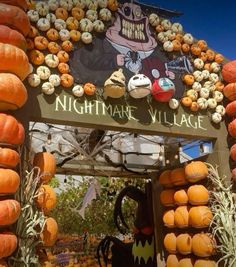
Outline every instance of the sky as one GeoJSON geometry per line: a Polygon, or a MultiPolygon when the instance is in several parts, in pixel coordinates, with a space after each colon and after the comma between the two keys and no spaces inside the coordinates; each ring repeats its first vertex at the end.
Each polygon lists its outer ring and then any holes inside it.
{"type": "Polygon", "coordinates": [[[224,1],[216,0],[143,0],[139,2],[150,4],[164,8],[179,11],[183,13],[182,17],[178,17],[171,20],[172,21],[180,22],[184,26],[184,31],[192,34],[195,38],[200,39],[205,39],[208,43],[209,47],[222,54],[227,58],[231,60],[236,59],[236,0],[222,0],[224,1]]]}

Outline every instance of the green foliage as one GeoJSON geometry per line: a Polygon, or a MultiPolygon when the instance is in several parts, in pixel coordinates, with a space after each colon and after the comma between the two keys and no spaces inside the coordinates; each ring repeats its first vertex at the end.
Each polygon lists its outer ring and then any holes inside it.
{"type": "MultiPolygon", "coordinates": [[[[114,204],[117,196],[122,189],[127,185],[132,185],[137,186],[142,189],[144,189],[144,181],[140,179],[114,178],[97,177],[101,186],[101,193],[85,210],[85,220],[79,215],[78,211],[81,207],[86,192],[91,182],[90,178],[86,177],[82,177],[79,181],[70,176],[69,176],[64,184],[59,186],[56,190],[58,193],[57,207],[52,211],[52,216],[55,217],[59,225],[60,230],[62,233],[77,234],[82,234],[86,228],[90,234],[118,234],[113,218],[114,204]]],[[[123,206],[123,211],[124,217],[130,228],[132,228],[134,217],[135,216],[136,202],[130,199],[125,199],[123,206]]],[[[56,177],[51,185],[53,186],[57,184],[56,177]]]]}

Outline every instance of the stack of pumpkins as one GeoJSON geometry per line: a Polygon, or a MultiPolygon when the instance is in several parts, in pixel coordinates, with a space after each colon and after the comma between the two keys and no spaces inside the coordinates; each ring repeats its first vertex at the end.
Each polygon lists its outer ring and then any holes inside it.
{"type": "Polygon", "coordinates": [[[37,206],[42,210],[47,217],[45,223],[43,231],[41,235],[41,238],[45,247],[50,247],[54,245],[57,239],[58,227],[57,223],[54,218],[48,216],[50,211],[56,206],[56,194],[51,186],[47,184],[52,178],[55,174],[56,168],[56,162],[55,158],[52,153],[46,152],[39,152],[35,154],[33,161],[33,166],[40,168],[40,176],[41,184],[38,191],[38,195],[36,201],[37,206]]]}
{"type": "Polygon", "coordinates": [[[216,242],[210,233],[205,232],[213,217],[212,213],[207,204],[209,200],[209,193],[206,187],[202,184],[200,182],[204,181],[208,174],[208,169],[205,163],[200,161],[193,161],[185,166],[185,168],[179,168],[172,170],[166,170],[162,172],[159,178],[160,183],[166,188],[160,193],[160,200],[162,204],[166,209],[163,215],[163,222],[167,230],[164,240],[164,247],[169,254],[166,261],[167,267],[211,267],[216,266],[215,261],[207,259],[215,254],[216,242]],[[190,255],[194,253],[194,257],[190,255]]]}
{"type": "Polygon", "coordinates": [[[19,150],[18,147],[23,144],[25,136],[25,132],[21,123],[9,113],[22,107],[25,103],[27,99],[27,91],[22,81],[29,75],[31,68],[26,53],[27,43],[25,38],[28,34],[30,30],[30,24],[27,16],[25,12],[27,8],[27,2],[23,0],[1,0],[0,3],[0,89],[0,112],[8,112],[6,113],[0,113],[0,141],[1,145],[0,150],[0,236],[0,266],[7,266],[6,258],[14,252],[17,246],[17,236],[13,233],[13,229],[12,225],[16,222],[20,214],[21,208],[20,203],[13,198],[20,185],[20,177],[16,170],[20,160],[19,150]]]}

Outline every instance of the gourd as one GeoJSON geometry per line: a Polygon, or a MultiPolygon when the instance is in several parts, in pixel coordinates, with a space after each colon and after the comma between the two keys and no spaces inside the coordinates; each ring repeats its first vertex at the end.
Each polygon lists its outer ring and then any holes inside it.
{"type": "Polygon", "coordinates": [[[20,203],[17,201],[12,199],[8,199],[6,200],[0,200],[0,226],[3,226],[10,225],[16,222],[20,215],[21,210],[20,203]]]}
{"type": "Polygon", "coordinates": [[[15,250],[17,247],[17,237],[11,232],[4,232],[0,233],[0,259],[10,256],[15,250]]]}

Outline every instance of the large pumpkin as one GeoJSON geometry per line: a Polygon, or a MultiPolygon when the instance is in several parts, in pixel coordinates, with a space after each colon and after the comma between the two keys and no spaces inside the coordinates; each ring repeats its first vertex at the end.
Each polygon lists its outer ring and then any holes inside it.
{"type": "Polygon", "coordinates": [[[20,204],[18,201],[11,199],[6,199],[8,200],[4,200],[0,201],[0,226],[10,225],[16,222],[20,214],[21,209],[20,204]]]}
{"type": "Polygon", "coordinates": [[[17,47],[9,44],[0,43],[0,59],[1,57],[0,64],[0,72],[10,72],[15,74],[22,80],[23,80],[31,73],[32,69],[31,70],[32,66],[29,63],[28,57],[25,53],[24,51],[17,47]]]}
{"type": "Polygon", "coordinates": [[[0,143],[10,144],[15,145],[19,145],[23,144],[25,136],[25,132],[23,127],[22,124],[17,121],[13,116],[5,114],[6,113],[0,113],[0,143]]]}
{"type": "Polygon", "coordinates": [[[10,27],[20,32],[25,36],[27,36],[30,30],[30,22],[28,17],[26,13],[20,8],[16,6],[9,5],[1,3],[0,4],[0,24],[9,26],[10,27]]]}
{"type": "Polygon", "coordinates": [[[191,254],[192,250],[192,240],[191,236],[187,233],[181,233],[183,234],[179,234],[176,239],[176,243],[177,251],[181,254],[186,255],[191,254]]]}
{"type": "Polygon", "coordinates": [[[28,0],[1,0],[1,4],[2,3],[10,5],[17,6],[21,8],[25,11],[26,11],[28,6],[27,1],[28,0]]]}
{"type": "Polygon", "coordinates": [[[0,73],[0,111],[11,110],[15,110],[23,106],[28,98],[27,91],[24,85],[21,81],[16,75],[9,73],[0,73]]]}
{"type": "Polygon", "coordinates": [[[203,205],[207,204],[207,203],[209,199],[209,192],[206,187],[205,187],[202,185],[193,185],[188,188],[187,193],[190,204],[195,205],[203,205]]]}
{"type": "Polygon", "coordinates": [[[222,75],[224,80],[229,83],[236,82],[236,60],[232,60],[234,61],[231,61],[225,64],[222,69],[222,75]]]}
{"type": "Polygon", "coordinates": [[[163,190],[160,195],[160,200],[162,204],[162,205],[167,206],[174,206],[174,196],[175,190],[171,189],[165,189],[167,190],[163,190]]]}
{"type": "Polygon", "coordinates": [[[215,261],[207,259],[197,259],[195,262],[194,267],[215,267],[217,266],[215,261]]]}
{"type": "Polygon", "coordinates": [[[197,228],[202,228],[207,227],[209,226],[211,221],[213,217],[213,215],[210,209],[206,206],[198,206],[190,208],[189,213],[189,223],[192,227],[197,228]]]}
{"type": "Polygon", "coordinates": [[[56,163],[55,158],[52,153],[46,152],[39,152],[35,154],[33,162],[33,165],[40,168],[40,172],[41,180],[45,182],[47,182],[55,175],[56,167],[56,163]]]}
{"type": "Polygon", "coordinates": [[[3,259],[0,259],[0,267],[8,267],[8,266],[7,262],[3,259]]]}
{"type": "Polygon", "coordinates": [[[15,168],[19,162],[20,161],[20,157],[17,151],[14,150],[9,148],[1,148],[0,146],[0,167],[13,168],[15,168]]]}
{"type": "Polygon", "coordinates": [[[234,138],[236,138],[236,119],[232,120],[228,125],[228,131],[230,135],[234,138]]]}
{"type": "Polygon", "coordinates": [[[175,223],[176,227],[181,228],[185,228],[189,226],[189,211],[188,213],[189,208],[186,206],[179,206],[175,211],[175,223]]]}
{"type": "Polygon", "coordinates": [[[26,51],[27,47],[27,43],[26,40],[23,35],[19,32],[10,28],[9,27],[4,25],[0,25],[0,42],[3,43],[10,44],[18,47],[25,51],[26,51]]]}
{"type": "Polygon", "coordinates": [[[17,172],[14,171],[10,169],[2,169],[1,167],[0,172],[0,194],[14,194],[17,190],[20,184],[20,178],[17,172]]]}
{"type": "Polygon", "coordinates": [[[57,239],[58,230],[58,226],[56,221],[52,217],[48,217],[50,218],[47,218],[45,223],[43,231],[40,236],[43,242],[44,246],[53,246],[55,243],[57,239]]]}
{"type": "Polygon", "coordinates": [[[175,253],[177,252],[176,247],[176,238],[177,238],[175,233],[169,233],[165,235],[164,240],[164,246],[166,250],[170,253],[175,253]]]}
{"type": "Polygon", "coordinates": [[[17,246],[17,238],[13,233],[9,232],[3,232],[1,233],[0,234],[0,259],[10,256],[15,250],[17,246]]]}
{"type": "Polygon", "coordinates": [[[185,175],[184,168],[177,168],[171,171],[171,174],[170,178],[172,183],[177,186],[182,185],[188,184],[187,183],[187,181],[185,175]]]}
{"type": "Polygon", "coordinates": [[[235,160],[236,162],[236,144],[234,144],[230,149],[230,156],[234,162],[235,160]]]}
{"type": "Polygon", "coordinates": [[[236,100],[234,101],[233,101],[228,104],[227,105],[225,109],[225,111],[228,116],[235,117],[236,115],[236,100]]]}
{"type": "Polygon", "coordinates": [[[52,187],[48,185],[41,185],[38,191],[38,196],[36,200],[37,205],[46,213],[47,213],[51,210],[56,206],[56,194],[52,187]]]}
{"type": "Polygon", "coordinates": [[[207,257],[211,256],[215,253],[216,247],[216,243],[214,238],[210,234],[206,233],[198,233],[200,234],[195,234],[192,239],[192,250],[195,255],[201,257],[207,257]]]}
{"type": "Polygon", "coordinates": [[[223,89],[223,93],[226,98],[227,98],[231,101],[232,101],[236,100],[236,82],[232,83],[230,83],[226,85],[223,89]]]}
{"type": "Polygon", "coordinates": [[[190,163],[185,167],[185,172],[186,178],[189,182],[193,183],[201,180],[207,177],[208,173],[208,169],[205,163],[200,161],[194,161],[190,163]]]}

